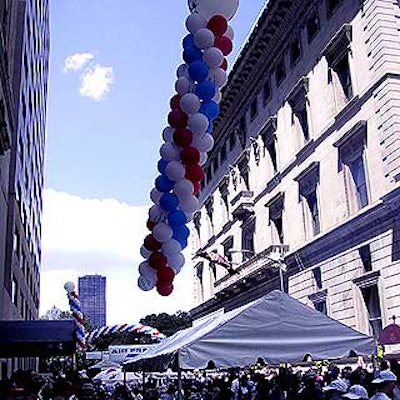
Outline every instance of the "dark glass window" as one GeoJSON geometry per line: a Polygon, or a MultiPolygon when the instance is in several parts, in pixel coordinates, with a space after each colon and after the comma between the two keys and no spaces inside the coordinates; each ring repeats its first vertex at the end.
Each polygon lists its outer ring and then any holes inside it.
{"type": "Polygon", "coordinates": [[[313,234],[316,235],[320,233],[320,219],[318,205],[316,190],[310,192],[306,197],[307,204],[309,208],[311,218],[313,234]]]}
{"type": "Polygon", "coordinates": [[[292,65],[293,65],[298,62],[301,56],[301,44],[300,37],[293,42],[292,42],[290,50],[290,60],[292,65]]]}
{"type": "Polygon", "coordinates": [[[215,157],[213,161],[213,165],[214,173],[218,170],[219,166],[218,154],[215,154],[215,157]]]}
{"type": "Polygon", "coordinates": [[[270,157],[273,168],[274,173],[276,173],[278,169],[277,166],[277,156],[276,149],[275,140],[273,140],[269,142],[266,147],[270,157]]]}
{"type": "Polygon", "coordinates": [[[229,146],[231,152],[234,148],[236,143],[236,135],[233,131],[233,133],[231,133],[229,140],[229,146]]]}
{"type": "Polygon", "coordinates": [[[326,300],[322,300],[324,301],[321,301],[314,303],[314,306],[316,310],[324,314],[325,315],[327,315],[327,309],[326,300]]]}
{"type": "Polygon", "coordinates": [[[349,63],[348,58],[348,54],[346,54],[335,66],[334,68],[333,68],[337,75],[339,80],[345,96],[347,100],[350,100],[353,96],[353,92],[351,78],[349,63]]]}
{"type": "Polygon", "coordinates": [[[361,289],[363,297],[368,313],[371,330],[372,333],[375,338],[378,338],[382,328],[381,310],[380,305],[379,294],[377,284],[367,287],[361,289]]]}
{"type": "Polygon", "coordinates": [[[364,269],[365,273],[366,272],[372,271],[372,262],[371,257],[370,246],[368,245],[366,245],[358,249],[359,253],[364,269]]]}
{"type": "Polygon", "coordinates": [[[316,284],[318,288],[318,289],[322,289],[322,278],[321,269],[322,268],[318,267],[312,270],[316,284]]]}
{"type": "Polygon", "coordinates": [[[283,223],[282,215],[280,215],[273,219],[272,221],[274,225],[277,232],[280,244],[283,244],[284,240],[283,223]]]}
{"type": "Polygon", "coordinates": [[[258,97],[256,96],[252,101],[250,109],[250,116],[251,120],[254,120],[258,113],[258,97]]]}
{"type": "Polygon", "coordinates": [[[362,155],[355,160],[349,163],[349,167],[353,181],[356,194],[358,208],[360,209],[364,207],[369,204],[367,186],[365,170],[364,161],[362,155]]]}
{"type": "Polygon", "coordinates": [[[283,57],[282,60],[277,64],[276,69],[276,80],[278,85],[285,79],[286,75],[286,71],[284,59],[283,57]]]}
{"type": "Polygon", "coordinates": [[[308,142],[310,138],[309,126],[308,121],[308,117],[306,103],[304,102],[301,106],[300,108],[295,111],[294,112],[298,119],[300,124],[305,142],[308,142]]]}
{"type": "Polygon", "coordinates": [[[243,261],[250,259],[254,254],[254,241],[255,227],[255,223],[253,220],[252,222],[245,225],[242,229],[242,247],[243,261]]]}
{"type": "Polygon", "coordinates": [[[328,13],[330,14],[335,11],[338,6],[339,6],[342,1],[343,0],[327,0],[328,6],[328,13]]]}
{"type": "Polygon", "coordinates": [[[311,42],[320,30],[320,26],[318,14],[315,11],[315,13],[311,15],[311,16],[307,21],[307,31],[308,41],[311,42]]]}
{"type": "Polygon", "coordinates": [[[264,84],[263,87],[263,102],[265,103],[270,99],[271,95],[271,90],[270,81],[271,80],[267,79],[264,84]]]}
{"type": "Polygon", "coordinates": [[[232,255],[231,251],[233,247],[233,238],[231,235],[228,239],[227,238],[223,244],[224,252],[224,257],[230,262],[232,262],[232,255]]]}

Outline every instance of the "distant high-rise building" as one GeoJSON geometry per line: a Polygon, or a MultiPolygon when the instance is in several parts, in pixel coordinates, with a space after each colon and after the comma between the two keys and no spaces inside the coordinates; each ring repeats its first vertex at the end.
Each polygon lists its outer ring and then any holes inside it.
{"type": "Polygon", "coordinates": [[[92,328],[97,328],[106,325],[106,277],[98,275],[87,275],[79,278],[78,287],[79,298],[80,297],[82,311],[92,328]]]}
{"type": "MultiPolygon", "coordinates": [[[[49,55],[49,11],[48,0],[0,0],[0,319],[38,319],[39,299],[39,279],[41,256],[41,230],[45,135],[46,107],[49,55]]],[[[6,363],[6,368],[0,367],[2,377],[19,368],[34,367],[34,362],[14,359],[6,363]]]]}

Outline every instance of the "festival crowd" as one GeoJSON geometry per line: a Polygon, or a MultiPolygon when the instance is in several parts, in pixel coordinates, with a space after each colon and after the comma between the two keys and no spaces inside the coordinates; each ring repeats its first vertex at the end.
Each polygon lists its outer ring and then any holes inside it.
{"type": "MultiPolygon", "coordinates": [[[[348,399],[400,400],[400,390],[398,385],[399,367],[397,363],[391,367],[387,361],[382,361],[378,372],[361,367],[353,368],[349,367],[341,368],[332,364],[323,372],[318,368],[305,370],[288,367],[258,371],[247,370],[223,372],[217,372],[212,375],[200,374],[194,379],[183,379],[182,384],[182,399],[187,400],[334,400],[348,399]]],[[[143,387],[140,383],[119,383],[114,384],[92,380],[75,372],[53,378],[29,372],[18,371],[10,380],[0,382],[0,400],[178,400],[177,380],[164,381],[161,385],[159,381],[149,379],[143,387]]]]}

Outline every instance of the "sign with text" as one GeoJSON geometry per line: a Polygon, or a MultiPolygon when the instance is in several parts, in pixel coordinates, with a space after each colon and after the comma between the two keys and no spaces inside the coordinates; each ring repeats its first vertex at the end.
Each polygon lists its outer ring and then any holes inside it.
{"type": "Polygon", "coordinates": [[[151,347],[153,345],[114,345],[108,347],[109,353],[109,360],[119,363],[129,360],[133,359],[151,347]]]}

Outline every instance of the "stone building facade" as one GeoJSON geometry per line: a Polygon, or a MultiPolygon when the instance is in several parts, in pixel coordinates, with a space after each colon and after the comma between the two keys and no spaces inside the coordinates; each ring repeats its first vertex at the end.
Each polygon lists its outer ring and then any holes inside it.
{"type": "Polygon", "coordinates": [[[400,46],[400,8],[397,0],[269,0],[233,68],[224,91],[220,117],[216,121],[214,134],[215,146],[206,165],[206,175],[200,196],[203,206],[195,217],[192,228],[195,283],[194,294],[196,305],[191,314],[198,318],[222,309],[229,310],[256,298],[271,290],[281,288],[297,299],[360,331],[377,335],[393,316],[400,316],[400,46]]]}

